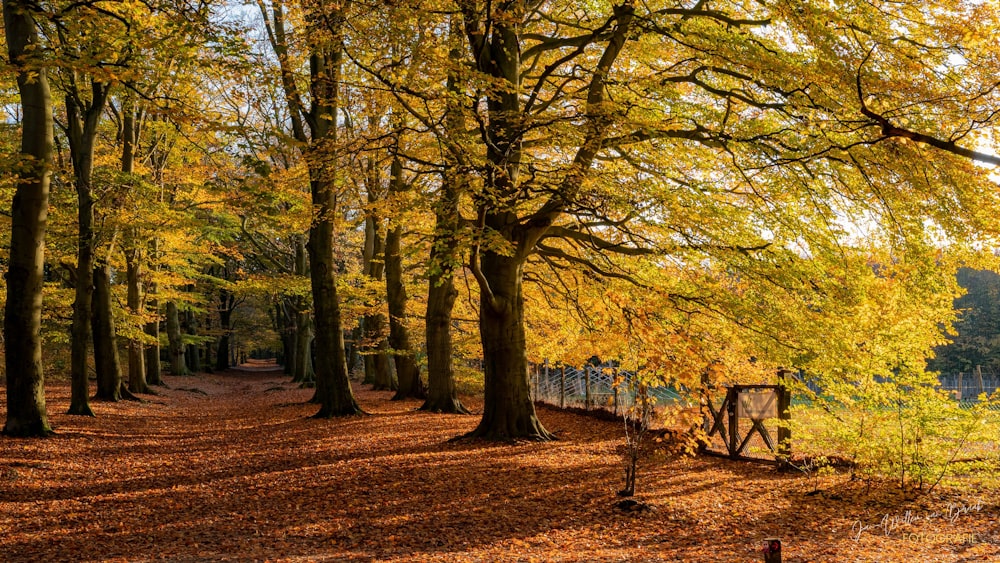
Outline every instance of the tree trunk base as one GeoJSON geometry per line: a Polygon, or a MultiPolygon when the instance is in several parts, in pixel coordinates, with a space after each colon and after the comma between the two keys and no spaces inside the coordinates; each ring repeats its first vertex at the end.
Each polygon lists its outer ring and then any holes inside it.
{"type": "Polygon", "coordinates": [[[96,417],[95,413],[93,411],[88,403],[78,404],[72,402],[67,413],[69,415],[81,416],[96,417]]]}
{"type": "Polygon", "coordinates": [[[8,419],[2,432],[3,435],[11,437],[47,437],[53,434],[52,430],[48,425],[38,421],[26,424],[23,424],[16,421],[13,422],[8,419]]]}
{"type": "Polygon", "coordinates": [[[499,442],[533,441],[537,442],[554,441],[558,439],[543,427],[536,417],[532,416],[526,419],[510,420],[505,422],[483,419],[475,429],[459,439],[478,439],[499,442]]]}
{"type": "Polygon", "coordinates": [[[310,373],[305,375],[296,376],[292,378],[291,383],[300,384],[300,388],[315,388],[315,373],[310,373]]]}
{"type": "Polygon", "coordinates": [[[468,415],[472,413],[461,403],[458,398],[435,399],[428,398],[418,410],[432,413],[468,415]]]}
{"type": "Polygon", "coordinates": [[[341,418],[353,416],[367,415],[356,403],[337,409],[323,407],[315,414],[310,418],[319,419],[324,419],[341,418]]]}
{"type": "Polygon", "coordinates": [[[397,390],[396,394],[390,399],[393,401],[397,401],[409,399],[414,399],[425,400],[427,396],[423,390],[416,390],[412,392],[408,393],[403,393],[402,390],[397,390]]]}
{"type": "Polygon", "coordinates": [[[127,386],[123,383],[119,391],[120,396],[121,400],[125,400],[139,402],[143,402],[143,400],[128,389],[127,386]]]}

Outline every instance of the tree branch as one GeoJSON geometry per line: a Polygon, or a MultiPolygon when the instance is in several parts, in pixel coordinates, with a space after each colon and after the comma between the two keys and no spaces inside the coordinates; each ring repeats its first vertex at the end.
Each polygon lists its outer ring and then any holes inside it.
{"type": "Polygon", "coordinates": [[[874,52],[874,46],[863,59],[856,74],[856,85],[861,114],[873,121],[880,127],[883,138],[903,138],[939,149],[969,159],[996,165],[1000,165],[1000,157],[972,150],[958,145],[954,142],[948,141],[893,125],[888,118],[873,111],[866,104],[862,82],[861,69],[874,52]]]}

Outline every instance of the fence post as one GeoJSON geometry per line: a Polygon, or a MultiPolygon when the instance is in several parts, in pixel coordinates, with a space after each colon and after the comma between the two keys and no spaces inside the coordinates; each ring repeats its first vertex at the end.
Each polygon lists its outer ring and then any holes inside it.
{"type": "Polygon", "coordinates": [[[529,370],[532,375],[534,386],[534,391],[533,400],[537,402],[540,400],[539,395],[539,373],[537,364],[530,364],[529,370]]]}
{"type": "Polygon", "coordinates": [[[977,390],[976,395],[977,399],[980,394],[984,393],[984,386],[982,374],[981,367],[980,365],[976,365],[975,371],[977,390]]]}
{"type": "Polygon", "coordinates": [[[551,381],[549,377],[549,363],[547,358],[543,360],[543,367],[544,381],[547,395],[551,397],[552,385],[551,381]]]}
{"type": "Polygon", "coordinates": [[[565,408],[566,382],[566,369],[565,364],[560,364],[560,408],[565,408]]]}
{"type": "Polygon", "coordinates": [[[789,410],[790,404],[790,390],[785,384],[785,375],[792,372],[783,369],[778,371],[779,384],[777,400],[777,407],[779,419],[780,420],[777,432],[778,441],[777,450],[777,458],[779,463],[779,467],[783,469],[788,467],[791,450],[790,446],[791,434],[790,428],[787,425],[787,421],[791,419],[789,410]]]}
{"type": "Polygon", "coordinates": [[[957,379],[957,398],[960,402],[963,398],[963,377],[964,373],[959,371],[957,379]]]}
{"type": "Polygon", "coordinates": [[[737,450],[739,446],[738,411],[739,390],[734,386],[727,389],[727,407],[729,438],[729,452],[732,459],[738,459],[737,450]]]}
{"type": "Polygon", "coordinates": [[[589,365],[584,367],[585,377],[585,409],[589,411],[591,408],[591,374],[589,365]]]}
{"type": "Polygon", "coordinates": [[[620,383],[618,380],[618,368],[611,368],[611,388],[615,393],[615,401],[614,406],[615,412],[615,416],[618,416],[618,384],[620,383]]]}

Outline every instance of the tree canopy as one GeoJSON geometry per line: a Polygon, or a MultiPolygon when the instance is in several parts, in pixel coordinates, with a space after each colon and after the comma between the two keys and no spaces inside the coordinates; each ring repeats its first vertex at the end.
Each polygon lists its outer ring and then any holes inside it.
{"type": "Polygon", "coordinates": [[[473,438],[547,440],[553,436],[536,419],[527,375],[530,361],[580,362],[596,354],[684,388],[698,388],[708,371],[724,381],[757,381],[785,365],[831,383],[920,372],[953,325],[959,267],[995,268],[1000,196],[993,174],[999,105],[995,6],[975,1],[810,1],[570,2],[446,0],[388,3],[259,0],[254,6],[203,3],[4,2],[8,57],[3,75],[7,116],[0,142],[10,166],[2,181],[12,197],[6,296],[8,433],[45,433],[41,330],[71,322],[77,413],[87,414],[88,342],[93,342],[99,399],[117,400],[158,381],[161,339],[173,374],[229,365],[242,350],[275,349],[301,384],[314,386],[319,417],[359,414],[350,379],[352,370],[404,397],[426,397],[426,410],[465,413],[455,387],[456,372],[482,365],[485,408],[473,438]],[[118,368],[116,337],[129,341],[128,378],[118,368]]]}

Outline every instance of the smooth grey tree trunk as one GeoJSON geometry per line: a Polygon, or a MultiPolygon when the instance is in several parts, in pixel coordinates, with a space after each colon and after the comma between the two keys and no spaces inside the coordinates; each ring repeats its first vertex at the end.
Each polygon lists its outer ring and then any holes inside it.
{"type": "MultiPolygon", "coordinates": [[[[361,324],[362,336],[361,351],[365,372],[364,383],[371,384],[374,390],[397,390],[398,383],[394,373],[389,364],[388,343],[385,333],[385,316],[380,312],[373,312],[363,316],[361,324]]],[[[363,255],[363,265],[364,271],[371,281],[377,283],[381,281],[384,273],[384,241],[379,233],[379,219],[373,210],[369,209],[366,216],[363,255]]],[[[370,205],[379,201],[379,181],[376,166],[372,159],[368,163],[367,198],[370,205]]]]}
{"type": "Polygon", "coordinates": [[[185,348],[182,341],[181,327],[178,308],[172,300],[166,303],[166,325],[170,362],[171,375],[190,375],[185,358],[185,348]]]}
{"type": "Polygon", "coordinates": [[[230,368],[230,352],[232,328],[232,315],[236,305],[235,294],[221,288],[220,293],[219,324],[221,332],[216,353],[216,360],[215,367],[217,371],[223,371],[230,368]]]}
{"type": "MultiPolygon", "coordinates": [[[[156,283],[150,283],[147,292],[147,301],[146,308],[155,318],[144,325],[144,332],[149,338],[151,342],[145,349],[145,371],[147,383],[151,385],[164,385],[161,376],[162,369],[160,355],[160,310],[159,301],[156,297],[158,290],[156,283]]],[[[150,269],[155,269],[159,245],[158,241],[155,237],[150,243],[150,269]]]]}
{"type": "Polygon", "coordinates": [[[295,314],[296,320],[295,366],[293,382],[299,383],[302,388],[311,388],[315,386],[315,373],[312,360],[312,345],[314,337],[312,327],[312,319],[310,314],[305,310],[304,303],[300,303],[304,307],[295,314]]]}
{"type": "Polygon", "coordinates": [[[530,439],[547,440],[554,438],[537,419],[530,395],[523,314],[522,265],[516,258],[485,252],[481,260],[482,273],[491,284],[493,299],[484,294],[481,300],[481,312],[480,333],[483,346],[485,387],[484,395],[490,399],[485,401],[482,419],[470,436],[494,440],[530,439]]]}
{"type": "Polygon", "coordinates": [[[10,61],[16,73],[22,116],[19,178],[11,208],[11,234],[6,276],[7,292],[4,320],[7,414],[3,433],[13,436],[43,436],[51,433],[46,414],[42,362],[41,320],[45,232],[46,226],[53,151],[53,110],[46,68],[40,64],[43,53],[34,19],[35,7],[31,2],[4,0],[3,7],[6,42],[10,61]]]}
{"type": "MultiPolygon", "coordinates": [[[[163,385],[163,381],[161,376],[162,368],[160,358],[160,347],[159,343],[160,333],[160,320],[158,318],[145,324],[144,329],[145,334],[154,342],[145,348],[145,371],[147,383],[151,385],[163,385]]],[[[159,317],[159,311],[158,300],[154,299],[148,299],[147,304],[147,309],[159,317]]],[[[155,295],[156,290],[155,285],[150,285],[149,294],[155,295]]]]}
{"type": "Polygon", "coordinates": [[[460,259],[457,239],[460,220],[457,192],[451,189],[452,184],[446,177],[436,209],[436,228],[431,252],[425,322],[428,375],[427,399],[421,409],[433,412],[464,414],[469,412],[462,404],[457,394],[453,369],[452,313],[458,293],[454,284],[453,272],[460,259]]]}
{"type": "MultiPolygon", "coordinates": [[[[468,189],[468,178],[460,172],[455,156],[446,151],[447,171],[444,175],[437,200],[434,205],[435,227],[428,265],[428,286],[425,319],[425,340],[428,375],[427,399],[420,409],[433,412],[460,414],[470,413],[459,400],[456,389],[453,365],[452,314],[458,293],[454,283],[454,271],[462,266],[462,258],[459,247],[459,238],[462,222],[459,205],[460,196],[468,189]]],[[[456,100],[460,94],[456,72],[450,71],[448,77],[448,90],[457,96],[450,100],[446,109],[445,122],[449,135],[457,141],[466,130],[462,109],[456,100]]],[[[456,15],[451,17],[449,35],[452,46],[449,52],[449,60],[455,64],[463,58],[459,44],[461,35],[461,19],[456,15]]]]}
{"type": "MultiPolygon", "coordinates": [[[[127,292],[126,303],[130,315],[137,316],[141,313],[143,307],[141,281],[143,252],[138,229],[132,228],[125,246],[127,292]]],[[[140,393],[147,394],[151,392],[146,374],[144,346],[140,339],[134,338],[128,341],[128,390],[132,393],[140,393]]],[[[122,147],[121,170],[126,175],[134,174],[135,139],[136,135],[136,114],[134,105],[131,99],[126,99],[122,109],[122,147]]]]}
{"type": "Polygon", "coordinates": [[[106,261],[99,261],[95,266],[93,275],[94,285],[94,313],[92,319],[92,329],[94,344],[95,367],[97,372],[97,399],[108,401],[119,401],[123,396],[123,381],[112,310],[112,298],[110,280],[111,275],[110,266],[106,261]]]}
{"type": "Polygon", "coordinates": [[[517,17],[528,17],[528,12],[504,12],[501,16],[477,2],[460,0],[458,4],[464,20],[467,41],[479,72],[508,87],[490,88],[486,93],[487,124],[481,130],[487,166],[483,179],[483,193],[477,209],[477,227],[483,232],[502,237],[510,249],[506,255],[497,254],[494,247],[476,247],[470,265],[480,287],[480,332],[483,348],[485,372],[484,414],[480,423],[470,436],[496,440],[526,439],[547,440],[552,438],[537,419],[529,394],[524,326],[523,266],[554,223],[565,214],[582,189],[585,180],[613,125],[614,118],[608,111],[606,80],[632,31],[635,7],[628,3],[615,7],[605,35],[593,38],[593,46],[603,43],[603,51],[595,60],[585,92],[584,113],[581,120],[582,138],[576,148],[572,163],[558,180],[542,186],[520,177],[526,130],[522,91],[523,74],[521,24],[517,17]],[[531,211],[525,211],[519,206],[525,193],[534,190],[550,191],[551,197],[531,211]]]}
{"type": "Polygon", "coordinates": [[[282,86],[289,109],[293,135],[303,146],[309,172],[313,216],[309,232],[307,248],[309,258],[315,332],[316,390],[313,400],[321,406],[314,417],[323,418],[358,414],[362,412],[354,397],[347,369],[339,299],[337,293],[334,254],[334,223],[337,212],[337,162],[327,150],[337,143],[337,126],[345,18],[350,2],[335,4],[316,4],[308,6],[314,12],[307,15],[308,26],[323,22],[324,40],[311,46],[309,58],[310,72],[309,92],[311,104],[307,110],[298,89],[294,65],[289,61],[282,4],[274,1],[269,12],[264,3],[259,4],[263,17],[270,27],[269,37],[281,70],[282,86]],[[308,135],[303,122],[309,125],[308,135]]]}
{"type": "MultiPolygon", "coordinates": [[[[193,373],[198,373],[202,372],[200,351],[198,343],[185,344],[186,352],[186,360],[189,371],[193,373]]],[[[198,321],[196,316],[193,311],[187,310],[184,314],[184,321],[182,324],[185,334],[192,336],[198,336],[198,321]]]]}
{"type": "MultiPolygon", "coordinates": [[[[137,339],[131,339],[128,343],[128,389],[133,393],[151,393],[146,377],[145,356],[142,342],[137,339]]],[[[142,308],[141,289],[141,256],[138,249],[134,248],[126,254],[127,304],[131,314],[137,315],[142,308]]]]}
{"type": "MultiPolygon", "coordinates": [[[[403,269],[400,249],[403,230],[399,221],[394,221],[386,237],[384,254],[386,289],[390,328],[389,343],[395,364],[398,388],[393,400],[401,400],[409,398],[425,399],[426,389],[423,384],[410,342],[408,329],[405,323],[407,300],[407,296],[403,278],[403,269]]],[[[398,156],[392,160],[390,175],[391,192],[397,194],[405,191],[407,187],[402,177],[402,163],[398,156]]]]}
{"type": "Polygon", "coordinates": [[[71,330],[71,400],[68,414],[95,416],[89,405],[88,364],[89,343],[92,337],[95,254],[95,232],[94,228],[95,208],[92,181],[92,174],[96,137],[108,94],[108,86],[93,82],[89,99],[82,95],[76,71],[67,71],[66,93],[65,97],[67,128],[66,128],[74,174],[74,186],[77,193],[78,212],[77,261],[75,273],[75,297],[71,330]]]}

